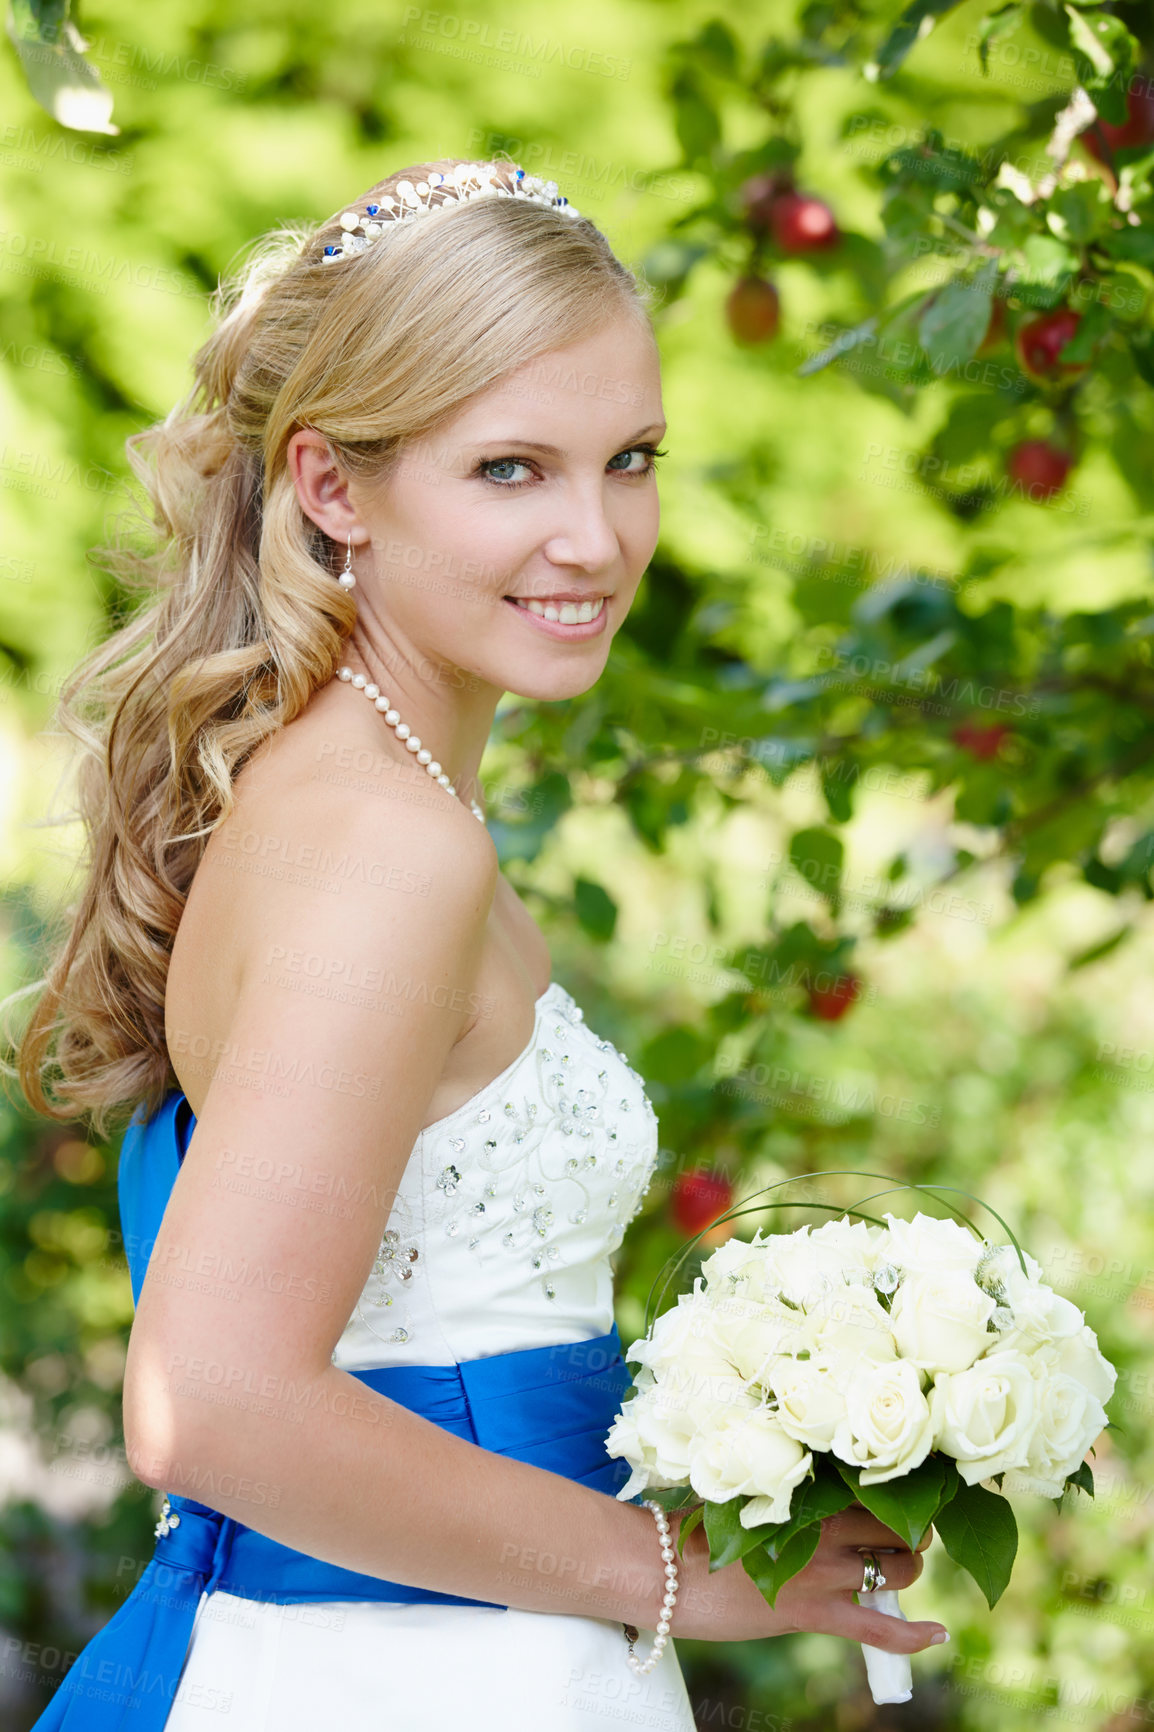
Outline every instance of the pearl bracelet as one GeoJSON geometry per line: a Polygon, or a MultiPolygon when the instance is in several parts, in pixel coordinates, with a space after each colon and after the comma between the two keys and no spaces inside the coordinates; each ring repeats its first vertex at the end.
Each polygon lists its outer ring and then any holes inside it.
{"type": "Polygon", "coordinates": [[[665,1511],[656,1501],[645,1500],[644,1506],[652,1511],[656,1520],[661,1544],[661,1553],[665,1566],[666,1587],[662,1612],[657,1624],[653,1646],[648,1656],[643,1662],[638,1659],[634,1646],[639,1636],[638,1628],[630,1624],[622,1624],[628,1644],[627,1660],[632,1671],[640,1677],[654,1669],[668,1641],[672,1616],[678,1589],[678,1576],[674,1547],[671,1541],[669,1523],[665,1511]]]}

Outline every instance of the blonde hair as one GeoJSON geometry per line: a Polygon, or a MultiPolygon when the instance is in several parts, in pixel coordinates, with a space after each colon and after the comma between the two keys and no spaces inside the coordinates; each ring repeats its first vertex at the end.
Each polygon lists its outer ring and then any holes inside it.
{"type": "MultiPolygon", "coordinates": [[[[260,741],[292,721],[338,667],[356,603],[335,581],[342,552],[302,512],[287,466],[287,442],[303,426],[324,434],[346,476],[382,476],[405,445],[454,413],[467,399],[533,357],[578,340],[624,310],[648,322],[649,290],[618,259],[593,223],[511,196],[473,200],[448,213],[390,225],[361,255],[323,263],[324,247],[340,241],[339,211],[319,227],[288,226],[263,237],[213,299],[216,329],[194,357],[194,387],[163,421],[127,439],[128,461],[150,500],[149,550],[105,549],[105,562],[130,589],[153,597],[76,668],[61,693],[55,720],[77,745],[76,812],[85,833],[81,896],[66,909],[64,933],[45,976],[5,1001],[40,995],[17,1045],[17,1066],[3,1065],[38,1113],[68,1122],[86,1113],[99,1136],[141,1102],[150,1115],[176,1084],[165,1039],[164,1002],[170,952],[194,874],[211,832],[230,815],[234,778],[260,741]]],[[[363,203],[458,158],[403,168],[362,195],[363,203]]],[[[508,186],[511,164],[493,164],[508,186]]]]}

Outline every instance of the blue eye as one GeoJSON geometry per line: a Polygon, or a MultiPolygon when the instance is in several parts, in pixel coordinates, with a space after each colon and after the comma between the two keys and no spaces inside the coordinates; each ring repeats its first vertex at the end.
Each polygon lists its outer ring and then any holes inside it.
{"type": "Polygon", "coordinates": [[[667,453],[657,451],[652,445],[640,445],[617,454],[610,462],[610,467],[618,462],[619,458],[629,459],[639,453],[647,459],[646,463],[639,469],[627,469],[617,471],[621,473],[646,474],[655,466],[654,459],[667,453]]]}
{"type": "MultiPolygon", "coordinates": [[[[652,472],[656,466],[656,459],[667,454],[651,445],[642,444],[618,453],[608,463],[606,468],[615,474],[641,477],[652,472]],[[639,468],[620,466],[623,458],[628,465],[629,460],[640,452],[646,459],[644,466],[639,468]]],[[[516,480],[498,475],[495,471],[515,469],[529,469],[533,467],[529,460],[507,457],[502,459],[482,460],[477,465],[476,473],[491,484],[508,491],[517,490],[529,484],[528,480],[516,480]]]]}
{"type": "Polygon", "coordinates": [[[529,464],[523,460],[507,458],[485,462],[480,465],[481,469],[488,474],[488,478],[503,486],[520,486],[526,483],[514,481],[491,474],[491,471],[504,469],[529,468],[529,464]]]}

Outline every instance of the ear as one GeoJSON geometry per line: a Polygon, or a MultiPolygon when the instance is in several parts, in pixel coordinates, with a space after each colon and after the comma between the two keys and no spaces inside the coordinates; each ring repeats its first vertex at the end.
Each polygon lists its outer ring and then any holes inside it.
{"type": "Polygon", "coordinates": [[[345,544],[350,536],[356,546],[369,538],[358,521],[357,513],[349,498],[347,480],[341,475],[331,444],[324,435],[313,429],[299,429],[290,439],[287,448],[287,464],[302,511],[333,540],[345,544]]]}

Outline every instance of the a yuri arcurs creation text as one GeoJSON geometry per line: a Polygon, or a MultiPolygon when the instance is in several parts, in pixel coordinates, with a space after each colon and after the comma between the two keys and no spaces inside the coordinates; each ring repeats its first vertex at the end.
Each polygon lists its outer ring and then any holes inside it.
{"type": "MultiPolygon", "coordinates": [[[[909,1222],[886,1213],[883,1224],[838,1218],[817,1229],[728,1241],[706,1258],[693,1285],[625,1355],[640,1364],[632,1390],[610,1432],[606,1448],[634,1469],[617,1497],[630,1499],[643,1489],[686,1491],[678,1505],[703,1499],[682,1521],[681,1539],[703,1519],[713,1570],[739,1559],[772,1606],[782,1585],[806,1566],[816,1547],[823,1519],[859,1502],[915,1547],[932,1523],[951,1557],[974,1577],[992,1608],[1009,1581],[1018,1535],[1006,1492],[1036,1492],[1059,1500],[1068,1486],[1094,1489],[1085,1456],[1108,1423],[1105,1407],[1117,1378],[1080,1311],[1043,1282],[1038,1263],[1015,1244],[991,1244],[957,1221],[919,1214],[909,1222]]],[[[870,1682],[876,1702],[909,1699],[910,1658],[866,1649],[870,1682]]],[[[901,1617],[896,1594],[884,1592],[872,1602],[901,1617]]]]}

